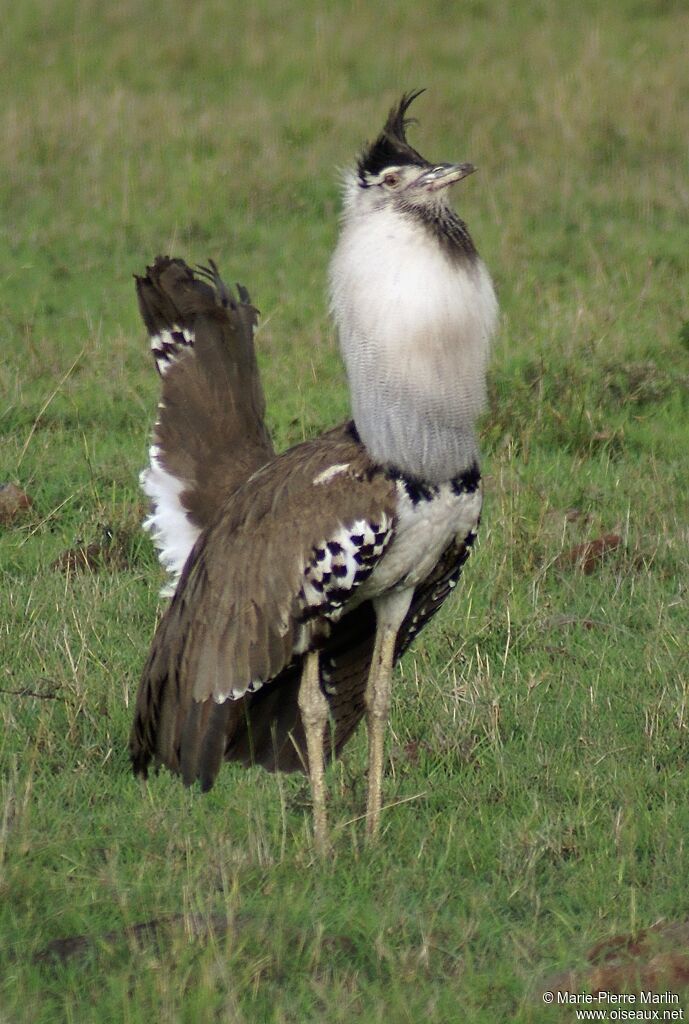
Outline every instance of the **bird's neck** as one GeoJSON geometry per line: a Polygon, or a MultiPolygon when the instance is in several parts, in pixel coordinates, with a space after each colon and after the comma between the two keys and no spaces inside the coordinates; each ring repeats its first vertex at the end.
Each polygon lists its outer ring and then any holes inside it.
{"type": "Polygon", "coordinates": [[[454,253],[417,219],[389,210],[379,210],[362,217],[347,216],[330,268],[331,301],[349,381],[353,416],[359,435],[374,460],[432,484],[451,479],[469,468],[478,459],[475,424],[485,400],[485,382],[489,345],[497,319],[497,303],[488,273],[476,253],[454,253]]]}

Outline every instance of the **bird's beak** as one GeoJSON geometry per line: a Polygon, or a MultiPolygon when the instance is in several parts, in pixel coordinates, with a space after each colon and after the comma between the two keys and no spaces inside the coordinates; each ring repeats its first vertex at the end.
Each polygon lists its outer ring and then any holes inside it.
{"type": "Polygon", "coordinates": [[[470,163],[453,164],[444,162],[431,168],[414,181],[412,187],[419,187],[431,192],[443,189],[461,180],[475,171],[475,166],[470,163]]]}

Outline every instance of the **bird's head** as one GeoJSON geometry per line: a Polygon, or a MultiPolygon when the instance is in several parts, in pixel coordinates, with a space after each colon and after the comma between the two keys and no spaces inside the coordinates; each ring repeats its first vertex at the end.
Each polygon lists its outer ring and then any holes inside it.
{"type": "Polygon", "coordinates": [[[476,170],[471,163],[431,163],[408,143],[405,130],[412,121],[405,116],[410,105],[423,90],[403,94],[398,104],[392,108],[381,132],[374,142],[365,147],[358,161],[356,175],[349,179],[348,205],[351,212],[371,210],[386,207],[423,211],[447,205],[447,188],[476,170]]]}

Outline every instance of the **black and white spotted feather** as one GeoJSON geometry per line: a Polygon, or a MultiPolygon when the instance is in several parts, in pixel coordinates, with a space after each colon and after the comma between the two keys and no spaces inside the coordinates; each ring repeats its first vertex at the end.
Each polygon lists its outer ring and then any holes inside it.
{"type": "Polygon", "coordinates": [[[342,527],[331,537],[312,549],[312,558],[305,567],[300,595],[303,605],[305,618],[324,616],[334,622],[340,617],[344,606],[351,598],[354,591],[368,580],[393,536],[394,526],[392,519],[383,513],[378,521],[357,520],[348,528],[342,527]]]}
{"type": "Polygon", "coordinates": [[[156,367],[161,377],[165,375],[171,366],[179,356],[194,345],[194,335],[192,331],[178,324],[173,324],[171,328],[163,328],[157,333],[150,336],[150,344],[156,367]]]}

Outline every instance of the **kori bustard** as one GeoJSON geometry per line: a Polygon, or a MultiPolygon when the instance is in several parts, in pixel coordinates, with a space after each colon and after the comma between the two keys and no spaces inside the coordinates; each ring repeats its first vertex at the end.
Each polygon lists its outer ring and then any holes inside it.
{"type": "Polygon", "coordinates": [[[139,302],[161,378],[162,396],[143,487],[153,503],[147,526],[177,586],[156,632],[140,684],[131,738],[134,771],[145,775],[151,760],[181,774],[184,782],[210,789],[224,760],[261,765],[270,770],[308,770],[312,789],[315,845],[322,851],[327,845],[325,762],[342,748],[365,714],[369,736],[367,831],[372,837],[379,828],[385,733],[394,664],[453,589],[476,534],[482,503],[475,424],[484,402],[487,358],[498,311],[492,283],[465,224],[448,204],[448,188],[475,170],[470,164],[431,163],[407,142],[407,109],[419,93],[405,94],[345,180],[342,228],[330,268],[331,305],[350,389],[352,420],[276,456],[264,424],[264,400],[252,343],[256,314],[243,288],[234,296],[213,265],[193,271],[182,261],[160,256],[137,282],[139,302]]]}

